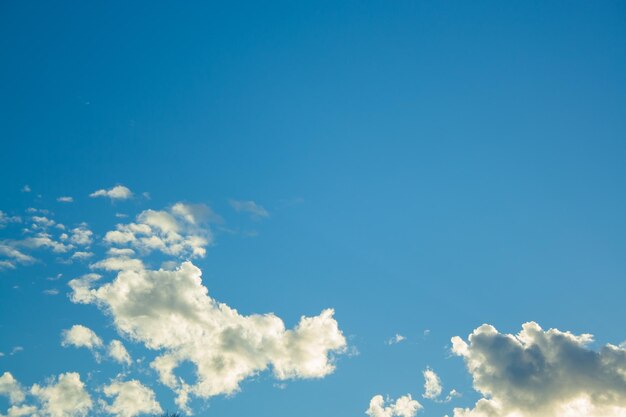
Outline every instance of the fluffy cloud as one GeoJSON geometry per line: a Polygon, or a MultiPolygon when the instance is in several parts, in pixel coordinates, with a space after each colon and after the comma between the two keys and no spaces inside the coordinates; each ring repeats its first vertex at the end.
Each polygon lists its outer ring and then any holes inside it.
{"type": "Polygon", "coordinates": [[[126,382],[116,381],[104,387],[103,392],[108,397],[115,397],[114,401],[110,404],[104,404],[104,410],[119,417],[133,417],[142,414],[154,414],[161,413],[162,410],[155,398],[155,393],[149,388],[143,385],[138,380],[131,380],[126,382]]]}
{"type": "Polygon", "coordinates": [[[9,398],[10,404],[17,404],[25,400],[25,394],[22,388],[19,383],[15,379],[11,373],[5,372],[0,378],[0,394],[9,398]]]}
{"type": "Polygon", "coordinates": [[[118,340],[112,340],[109,344],[107,348],[107,352],[109,356],[117,362],[122,364],[131,365],[131,359],[130,355],[123,344],[118,340]]]}
{"type": "Polygon", "coordinates": [[[106,233],[104,241],[110,245],[123,246],[130,246],[144,253],[158,251],[170,255],[184,257],[203,257],[206,252],[205,247],[211,243],[211,236],[209,230],[202,227],[208,213],[212,213],[207,206],[178,203],[167,210],[146,210],[139,214],[134,223],[118,224],[115,230],[106,233]]]}
{"type": "Polygon", "coordinates": [[[320,378],[334,371],[333,354],[344,351],[346,342],[330,309],[314,317],[302,317],[295,329],[287,330],[282,320],[273,314],[243,316],[228,306],[209,297],[207,288],[202,285],[201,271],[190,262],[185,262],[176,270],[121,270],[113,281],[94,289],[88,288],[96,283],[97,277],[87,276],[69,282],[74,291],[71,297],[74,302],[95,303],[111,315],[118,331],[134,340],[142,342],[147,348],[160,351],[160,355],[150,365],[158,372],[161,382],[178,392],[178,405],[183,409],[190,394],[203,398],[237,392],[241,381],[270,367],[277,379],[300,378],[320,378]],[[196,369],[196,383],[191,385],[175,374],[176,367],[186,361],[193,363],[196,369]]]}
{"type": "Polygon", "coordinates": [[[62,333],[62,346],[67,347],[67,346],[84,347],[92,350],[103,346],[102,340],[98,337],[94,331],[82,325],[74,325],[68,330],[64,330],[62,333]]]}
{"type": "Polygon", "coordinates": [[[107,197],[113,200],[122,200],[130,198],[133,194],[130,189],[122,185],[118,185],[108,190],[104,189],[101,189],[94,192],[89,195],[91,198],[102,197],[107,197]]]}
{"type": "Polygon", "coordinates": [[[576,335],[554,329],[545,331],[535,322],[523,324],[521,332],[516,335],[500,333],[493,327],[485,324],[474,330],[467,342],[459,337],[452,338],[453,352],[463,358],[472,377],[474,386],[484,397],[478,401],[472,409],[454,409],[454,417],[626,417],[626,350],[608,343],[598,351],[590,349],[587,345],[593,340],[590,334],[576,335]]]}
{"type": "Polygon", "coordinates": [[[425,380],[424,387],[424,392],[423,397],[429,399],[434,399],[438,398],[441,394],[442,390],[442,386],[441,381],[438,375],[437,375],[432,369],[428,368],[422,372],[425,380]]]}
{"type": "Polygon", "coordinates": [[[371,417],[414,417],[417,413],[417,412],[423,408],[419,402],[413,399],[410,394],[398,398],[395,403],[392,403],[386,406],[385,401],[382,395],[375,395],[370,401],[369,407],[365,413],[371,417]]]}
{"type": "Polygon", "coordinates": [[[35,384],[31,389],[31,394],[37,397],[41,403],[41,407],[40,411],[43,416],[54,417],[79,417],[86,416],[91,409],[93,404],[78,373],[71,372],[59,375],[58,381],[52,380],[47,386],[42,386],[35,384]]]}
{"type": "Polygon", "coordinates": [[[93,232],[87,228],[87,223],[82,223],[77,227],[71,230],[72,236],[71,234],[70,241],[75,244],[82,246],[87,246],[91,244],[93,240],[92,241],[93,232]]]}
{"type": "Polygon", "coordinates": [[[253,219],[256,219],[269,217],[269,212],[265,208],[253,201],[246,201],[230,200],[229,202],[231,206],[235,211],[240,212],[244,212],[250,214],[253,219]]]}

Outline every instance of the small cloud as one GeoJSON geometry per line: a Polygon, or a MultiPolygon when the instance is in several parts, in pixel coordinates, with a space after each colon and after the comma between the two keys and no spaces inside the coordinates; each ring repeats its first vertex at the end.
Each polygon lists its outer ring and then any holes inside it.
{"type": "Polygon", "coordinates": [[[22,192],[26,193],[30,193],[32,191],[29,185],[24,185],[21,190],[22,192]]]}
{"type": "Polygon", "coordinates": [[[123,200],[131,198],[133,195],[132,191],[128,188],[122,185],[118,185],[108,190],[104,189],[97,190],[88,196],[92,198],[103,197],[107,197],[113,200],[123,200]]]}
{"type": "Polygon", "coordinates": [[[60,196],[62,197],[58,197],[57,200],[58,202],[67,203],[71,203],[75,200],[72,199],[74,198],[70,196],[60,196]]]}
{"type": "Polygon", "coordinates": [[[397,344],[401,342],[406,340],[406,337],[402,335],[398,334],[396,334],[396,335],[386,341],[386,344],[390,345],[397,344]]]}
{"type": "Polygon", "coordinates": [[[127,218],[128,216],[127,214],[121,213],[115,213],[115,217],[118,218],[127,218]]]}
{"type": "Polygon", "coordinates": [[[21,346],[15,346],[11,351],[9,355],[13,356],[14,355],[18,353],[23,351],[25,349],[21,346]]]}
{"type": "Polygon", "coordinates": [[[50,295],[52,296],[60,294],[58,289],[47,289],[42,292],[46,295],[50,295]]]}
{"type": "Polygon", "coordinates": [[[425,331],[424,329],[423,335],[426,337],[430,335],[431,331],[432,330],[427,329],[425,331]]]}
{"type": "Polygon", "coordinates": [[[250,214],[253,219],[267,218],[270,214],[266,209],[252,200],[246,201],[233,200],[231,199],[229,203],[233,209],[237,212],[241,212],[250,214]]]}
{"type": "Polygon", "coordinates": [[[77,260],[79,261],[87,259],[93,256],[94,255],[92,252],[78,251],[71,256],[72,261],[73,260],[77,260]]]}

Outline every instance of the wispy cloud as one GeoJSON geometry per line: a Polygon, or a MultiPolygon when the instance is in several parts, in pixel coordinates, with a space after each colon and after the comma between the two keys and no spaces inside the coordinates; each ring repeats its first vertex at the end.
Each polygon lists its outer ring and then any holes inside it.
{"type": "Polygon", "coordinates": [[[238,212],[248,213],[254,219],[266,218],[270,215],[268,211],[262,206],[251,200],[244,201],[242,200],[236,200],[230,199],[229,203],[234,210],[238,212]]]}

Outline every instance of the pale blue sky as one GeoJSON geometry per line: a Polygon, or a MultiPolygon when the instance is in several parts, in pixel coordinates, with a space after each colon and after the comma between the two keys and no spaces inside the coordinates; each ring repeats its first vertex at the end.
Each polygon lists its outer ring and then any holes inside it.
{"type": "MultiPolygon", "coordinates": [[[[623,2],[438,2],[404,1],[286,2],[166,3],[4,2],[0,7],[0,192],[0,211],[22,221],[5,223],[0,240],[17,245],[33,222],[29,208],[50,210],[46,216],[71,228],[85,221],[94,234],[93,259],[66,264],[73,251],[60,255],[45,249],[28,250],[37,262],[0,270],[0,374],[8,370],[26,387],[63,372],[78,371],[93,394],[122,368],[110,361],[96,362],[89,350],[61,347],[61,331],[79,323],[93,329],[103,340],[122,339],[133,358],[153,358],[155,353],[119,334],[110,317],[94,306],[70,303],[68,281],[90,271],[89,265],[103,258],[107,247],[101,240],[118,223],[130,222],[145,209],[164,210],[179,201],[207,205],[221,218],[206,225],[214,237],[205,257],[194,258],[211,296],[245,314],[274,312],[291,329],[303,315],[314,316],[331,307],[350,348],[336,357],[336,370],[323,378],[288,381],[281,387],[268,371],[244,380],[239,394],[192,401],[197,415],[226,417],[361,416],[376,393],[396,398],[409,392],[425,407],[418,415],[440,417],[458,407],[471,407],[478,397],[461,359],[450,354],[450,337],[467,335],[486,322],[503,332],[516,334],[527,320],[576,333],[593,333],[599,344],[624,342],[626,261],[626,7],[623,2]],[[429,365],[441,376],[445,393],[454,388],[464,395],[446,404],[424,399],[422,371],[429,365]],[[129,199],[89,198],[90,193],[122,183],[135,194],[129,199]],[[232,201],[253,201],[268,212],[254,215],[232,201]],[[400,344],[385,344],[395,333],[407,337],[400,344]],[[60,196],[73,196],[73,203],[57,202],[60,196]]],[[[175,409],[172,393],[144,363],[126,371],[154,390],[163,408],[175,409]]],[[[156,268],[166,257],[146,257],[156,268]]],[[[187,363],[180,372],[191,376],[193,368],[187,363]]],[[[0,414],[9,404],[0,396],[0,414]]]]}

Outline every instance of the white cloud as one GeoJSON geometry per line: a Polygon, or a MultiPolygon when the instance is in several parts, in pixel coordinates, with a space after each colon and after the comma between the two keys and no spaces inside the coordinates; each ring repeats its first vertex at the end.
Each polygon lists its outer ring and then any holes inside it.
{"type": "Polygon", "coordinates": [[[473,379],[474,388],[484,396],[472,409],[455,408],[454,413],[456,417],[626,417],[626,350],[608,343],[598,351],[590,349],[587,345],[593,340],[590,334],[576,335],[554,329],[545,331],[535,322],[524,323],[518,335],[500,333],[492,326],[485,324],[474,330],[467,342],[459,337],[452,338],[453,352],[457,355],[462,356],[473,379]]]}
{"type": "Polygon", "coordinates": [[[229,202],[231,206],[235,211],[240,212],[244,212],[250,214],[252,218],[256,219],[269,217],[269,212],[265,208],[253,201],[248,201],[230,200],[229,202]]]}
{"type": "Polygon", "coordinates": [[[395,336],[387,340],[387,342],[386,342],[388,345],[397,344],[401,342],[406,340],[406,337],[402,335],[398,334],[395,335],[395,336]]]}
{"type": "Polygon", "coordinates": [[[58,202],[67,203],[71,203],[75,200],[72,199],[74,198],[70,196],[60,196],[62,197],[58,197],[57,200],[58,202]]]}
{"type": "Polygon", "coordinates": [[[131,358],[128,352],[122,342],[118,340],[112,340],[109,344],[107,349],[108,355],[118,363],[122,364],[131,365],[131,358]]]}
{"type": "Polygon", "coordinates": [[[9,398],[10,404],[18,404],[25,400],[25,394],[21,386],[18,382],[13,376],[10,372],[5,372],[0,378],[0,394],[9,398]]]}
{"type": "Polygon", "coordinates": [[[93,256],[94,254],[91,252],[82,251],[78,251],[73,254],[72,253],[71,259],[73,260],[77,260],[79,261],[87,259],[93,256]]]}
{"type": "Polygon", "coordinates": [[[125,256],[120,256],[116,257],[112,257],[106,258],[89,266],[93,269],[101,269],[109,271],[134,270],[141,270],[145,268],[142,261],[138,259],[129,258],[125,256]]]}
{"type": "Polygon", "coordinates": [[[94,331],[82,325],[74,325],[68,330],[64,330],[62,333],[62,346],[67,347],[67,346],[84,347],[92,350],[103,346],[102,340],[98,337],[94,331]]]}
{"type": "Polygon", "coordinates": [[[57,289],[47,289],[43,291],[44,294],[49,295],[57,295],[59,294],[59,290],[57,289]]]}
{"type": "Polygon", "coordinates": [[[169,255],[184,257],[203,257],[206,252],[206,247],[210,244],[212,239],[209,230],[200,226],[206,221],[206,213],[211,211],[208,207],[200,205],[189,205],[181,203],[177,203],[168,210],[145,210],[136,217],[136,223],[118,224],[115,230],[107,232],[104,238],[105,242],[111,245],[124,246],[130,246],[144,253],[159,251],[169,255]]]}
{"type": "Polygon", "coordinates": [[[34,237],[30,237],[15,243],[21,246],[32,249],[46,248],[51,250],[56,253],[65,253],[72,249],[74,245],[68,244],[70,245],[55,241],[50,234],[44,233],[37,233],[34,237]]]}
{"type": "Polygon", "coordinates": [[[55,417],[81,417],[86,416],[91,409],[93,404],[89,394],[86,392],[84,384],[80,379],[80,375],[74,372],[70,372],[59,375],[58,380],[51,380],[48,385],[42,386],[35,384],[31,389],[31,394],[37,397],[41,404],[41,411],[44,416],[55,417]]]}
{"type": "Polygon", "coordinates": [[[87,224],[83,223],[75,228],[71,230],[72,234],[70,238],[71,242],[75,244],[83,246],[87,246],[91,244],[93,240],[92,241],[93,232],[87,228],[87,224]]]}
{"type": "Polygon", "coordinates": [[[417,413],[417,412],[423,408],[419,402],[413,399],[410,394],[398,398],[394,404],[393,401],[388,401],[392,403],[388,405],[382,395],[375,395],[370,401],[369,407],[365,413],[366,414],[371,417],[414,417],[417,413]]]}
{"type": "Polygon", "coordinates": [[[72,301],[96,304],[110,314],[118,331],[136,341],[142,342],[148,349],[161,351],[151,365],[159,374],[160,380],[178,393],[178,405],[185,410],[188,395],[206,398],[221,394],[231,394],[237,391],[241,381],[271,367],[277,379],[300,378],[319,378],[334,372],[333,354],[345,351],[346,341],[333,316],[333,310],[329,309],[314,317],[302,317],[295,329],[287,330],[282,320],[273,314],[243,316],[228,306],[209,297],[207,288],[202,285],[201,270],[186,261],[176,271],[158,270],[122,270],[113,281],[94,289],[88,289],[97,279],[93,277],[85,277],[69,282],[74,291],[72,301]],[[190,384],[174,373],[177,366],[186,361],[196,366],[196,384],[190,384]]]}
{"type": "Polygon", "coordinates": [[[31,192],[31,189],[29,185],[24,185],[21,190],[23,192],[27,193],[31,192]]]}
{"type": "Polygon", "coordinates": [[[423,397],[429,399],[433,400],[437,398],[441,395],[442,390],[442,386],[441,381],[438,375],[437,375],[432,369],[428,368],[422,372],[425,380],[423,397]]]}
{"type": "Polygon", "coordinates": [[[131,198],[133,194],[130,189],[122,185],[117,185],[112,188],[107,190],[103,189],[98,190],[88,195],[93,198],[100,197],[107,197],[113,200],[122,200],[126,199],[131,198]]]}
{"type": "Polygon", "coordinates": [[[108,397],[115,397],[114,401],[110,404],[105,404],[104,408],[106,412],[121,417],[133,417],[142,414],[155,414],[163,412],[158,402],[157,402],[153,391],[136,380],[124,381],[116,381],[104,387],[103,392],[108,397]]]}

